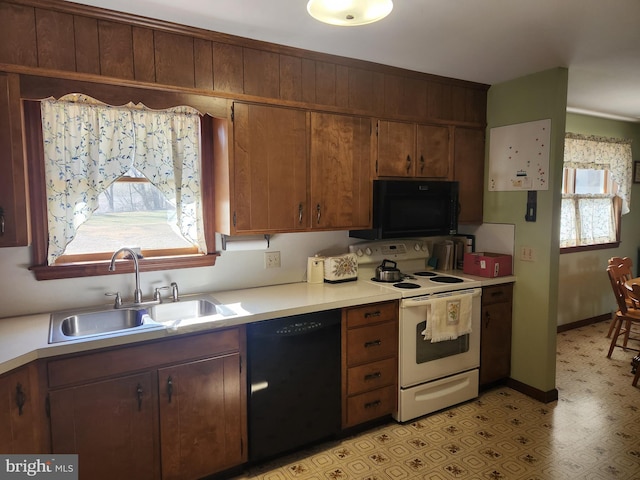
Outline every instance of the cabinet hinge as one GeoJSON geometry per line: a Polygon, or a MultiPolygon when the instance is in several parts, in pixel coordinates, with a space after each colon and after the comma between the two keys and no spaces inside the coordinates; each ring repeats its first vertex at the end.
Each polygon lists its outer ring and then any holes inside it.
{"type": "Polygon", "coordinates": [[[231,120],[233,123],[234,119],[234,104],[232,104],[231,107],[231,120]]]}
{"type": "Polygon", "coordinates": [[[234,212],[233,217],[233,226],[236,227],[236,212],[234,212]]]}
{"type": "Polygon", "coordinates": [[[239,360],[240,373],[242,373],[242,358],[240,355],[239,360]]]}
{"type": "Polygon", "coordinates": [[[45,398],[45,410],[46,416],[47,418],[51,418],[50,400],[50,396],[48,393],[47,396],[45,398]]]}
{"type": "Polygon", "coordinates": [[[243,439],[240,439],[240,451],[242,455],[244,452],[244,444],[243,439]]]}
{"type": "Polygon", "coordinates": [[[377,176],[378,173],[378,160],[376,157],[375,166],[375,170],[377,176]]]}

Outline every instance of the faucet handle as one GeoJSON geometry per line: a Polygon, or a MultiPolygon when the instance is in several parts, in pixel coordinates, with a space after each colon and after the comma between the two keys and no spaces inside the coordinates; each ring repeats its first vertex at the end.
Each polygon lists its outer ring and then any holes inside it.
{"type": "Polygon", "coordinates": [[[108,292],[104,294],[106,295],[104,296],[115,296],[114,308],[120,308],[122,305],[122,299],[119,292],[108,292]]]}
{"type": "Polygon", "coordinates": [[[170,286],[171,286],[172,292],[172,300],[175,302],[179,301],[179,295],[178,286],[176,282],[172,282],[170,286]]]}
{"type": "Polygon", "coordinates": [[[159,287],[155,288],[153,297],[154,301],[162,302],[162,298],[160,292],[162,290],[167,290],[171,287],[167,286],[161,286],[163,287],[159,287]]]}

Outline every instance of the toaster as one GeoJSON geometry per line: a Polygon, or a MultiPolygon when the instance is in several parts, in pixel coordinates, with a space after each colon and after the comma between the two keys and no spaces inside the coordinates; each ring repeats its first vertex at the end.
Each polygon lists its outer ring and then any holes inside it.
{"type": "Polygon", "coordinates": [[[348,253],[342,255],[325,257],[324,262],[324,281],[328,283],[337,283],[357,280],[358,272],[358,268],[357,257],[355,253],[348,253]]]}

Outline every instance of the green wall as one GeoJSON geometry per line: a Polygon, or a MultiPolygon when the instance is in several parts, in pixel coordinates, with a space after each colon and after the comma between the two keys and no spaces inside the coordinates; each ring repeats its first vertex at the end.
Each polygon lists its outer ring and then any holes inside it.
{"type": "MultiPolygon", "coordinates": [[[[605,269],[609,258],[613,256],[630,256],[636,266],[640,263],[638,256],[638,248],[640,248],[640,183],[632,187],[630,207],[631,212],[622,216],[621,241],[619,248],[595,250],[560,255],[558,317],[558,326],[609,314],[617,309],[605,269]]],[[[581,134],[631,139],[634,160],[640,160],[640,123],[627,122],[569,113],[566,117],[566,131],[581,134]]]]}
{"type": "MultiPolygon", "coordinates": [[[[568,72],[566,68],[557,68],[492,86],[488,91],[487,132],[487,152],[489,151],[490,128],[551,118],[550,170],[548,174],[548,190],[538,191],[537,222],[526,222],[524,218],[526,211],[527,192],[490,192],[485,189],[483,222],[515,224],[515,247],[514,270],[517,280],[514,290],[513,325],[511,378],[543,392],[553,392],[555,388],[555,361],[558,290],[560,191],[565,127],[568,72]],[[518,254],[523,246],[532,247],[535,256],[534,261],[521,261],[518,254]]],[[[485,186],[487,175],[489,162],[485,164],[485,186]]]]}

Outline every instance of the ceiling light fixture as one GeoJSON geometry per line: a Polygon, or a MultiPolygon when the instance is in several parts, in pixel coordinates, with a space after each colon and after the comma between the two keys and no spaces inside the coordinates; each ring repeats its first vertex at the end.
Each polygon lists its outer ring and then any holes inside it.
{"type": "Polygon", "coordinates": [[[392,0],[309,0],[307,7],[308,13],[315,19],[325,23],[341,26],[353,26],[369,24],[380,20],[387,16],[393,9],[393,4],[392,0]]]}

